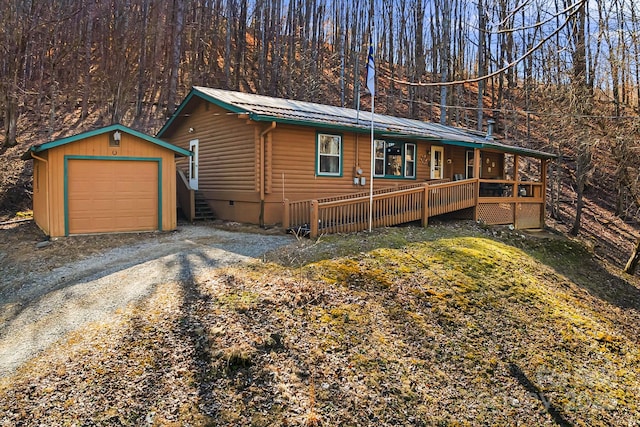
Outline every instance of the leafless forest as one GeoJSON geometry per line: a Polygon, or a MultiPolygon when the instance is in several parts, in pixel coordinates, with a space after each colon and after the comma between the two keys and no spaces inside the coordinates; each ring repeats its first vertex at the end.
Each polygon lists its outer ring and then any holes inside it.
{"type": "Polygon", "coordinates": [[[172,0],[158,3],[151,0],[4,0],[0,5],[0,116],[3,130],[0,140],[5,150],[16,145],[43,142],[64,130],[70,116],[78,123],[97,113],[102,124],[118,122],[154,133],[194,84],[346,106],[368,108],[371,101],[363,86],[369,40],[373,40],[377,72],[376,111],[470,128],[485,129],[487,119],[496,119],[498,136],[527,146],[551,150],[560,156],[551,173],[551,215],[562,216],[562,200],[571,197],[573,229],[578,232],[584,194],[624,219],[635,219],[640,202],[637,191],[640,95],[640,10],[637,0],[307,0],[172,0]]]}

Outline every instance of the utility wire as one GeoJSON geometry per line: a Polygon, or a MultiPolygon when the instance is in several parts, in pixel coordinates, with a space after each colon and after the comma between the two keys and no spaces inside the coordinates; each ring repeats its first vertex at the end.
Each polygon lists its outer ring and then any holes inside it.
{"type": "Polygon", "coordinates": [[[563,24],[556,28],[553,32],[543,39],[517,59],[507,64],[503,67],[493,72],[486,75],[471,79],[449,81],[445,82],[432,82],[428,83],[416,82],[411,82],[394,78],[390,76],[381,75],[379,78],[383,78],[396,83],[408,86],[419,87],[450,86],[467,83],[474,83],[494,77],[503,73],[509,69],[514,67],[529,56],[568,25],[572,18],[579,12],[582,5],[586,4],[587,0],[581,0],[574,4],[573,7],[577,6],[567,17],[563,24]]]}
{"type": "MultiPolygon", "coordinates": [[[[609,120],[630,119],[637,120],[639,115],[627,116],[599,115],[570,114],[564,113],[558,113],[544,112],[532,110],[524,110],[512,109],[501,107],[500,108],[490,107],[479,108],[479,107],[456,105],[445,105],[445,108],[450,109],[454,109],[476,111],[481,110],[501,113],[506,114],[516,114],[529,115],[543,117],[568,117],[592,119],[605,119],[609,120]]],[[[376,93],[377,98],[384,97],[402,102],[418,104],[420,105],[439,108],[443,105],[439,103],[419,100],[413,100],[405,98],[398,98],[382,93],[376,93]]]]}

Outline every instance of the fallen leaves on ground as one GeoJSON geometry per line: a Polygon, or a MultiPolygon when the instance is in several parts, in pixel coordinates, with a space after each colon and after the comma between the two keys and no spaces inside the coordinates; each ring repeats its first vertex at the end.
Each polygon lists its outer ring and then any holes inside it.
{"type": "Polygon", "coordinates": [[[633,278],[622,278],[602,267],[575,243],[560,238],[528,238],[513,232],[500,241],[491,233],[433,226],[430,231],[396,230],[378,239],[364,234],[329,238],[316,242],[300,241],[292,252],[275,254],[271,261],[213,271],[184,282],[163,284],[149,299],[116,314],[111,320],[78,331],[0,382],[0,412],[3,425],[232,425],[277,426],[359,425],[386,426],[455,425],[640,425],[640,290],[633,278]]]}

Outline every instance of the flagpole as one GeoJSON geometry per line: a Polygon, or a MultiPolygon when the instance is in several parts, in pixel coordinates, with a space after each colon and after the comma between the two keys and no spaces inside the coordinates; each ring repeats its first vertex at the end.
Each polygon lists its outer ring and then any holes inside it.
{"type": "Polygon", "coordinates": [[[374,55],[373,44],[373,26],[370,33],[370,43],[368,52],[367,71],[367,87],[371,95],[371,122],[370,165],[370,179],[369,214],[369,232],[371,232],[373,227],[373,197],[375,160],[374,127],[375,92],[375,65],[373,55],[374,55]]]}
{"type": "Polygon", "coordinates": [[[374,132],[374,113],[375,97],[372,92],[371,101],[371,150],[370,181],[370,189],[369,212],[369,232],[373,231],[372,230],[373,220],[373,183],[375,163],[375,155],[374,132]]]}

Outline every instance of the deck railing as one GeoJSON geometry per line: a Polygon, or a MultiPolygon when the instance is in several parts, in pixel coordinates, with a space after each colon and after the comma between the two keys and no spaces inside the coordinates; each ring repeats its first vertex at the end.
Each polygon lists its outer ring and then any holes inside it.
{"type": "MultiPolygon", "coordinates": [[[[309,227],[311,219],[310,215],[311,209],[311,204],[312,200],[307,200],[293,201],[285,200],[283,226],[286,229],[295,229],[303,227],[309,227]]],[[[360,198],[369,198],[369,191],[347,194],[316,199],[317,203],[324,203],[345,200],[354,200],[360,198]]],[[[374,190],[374,196],[384,194],[400,191],[418,188],[424,188],[424,183],[414,183],[398,186],[385,188],[374,190]]],[[[433,183],[447,182],[450,180],[429,181],[433,183]]]]}
{"type": "MultiPolygon", "coordinates": [[[[477,180],[468,180],[452,182],[442,180],[404,186],[381,189],[374,192],[373,201],[372,227],[390,226],[420,220],[426,225],[428,217],[474,206],[477,200],[477,180]]],[[[285,200],[284,227],[288,229],[303,230],[314,237],[320,234],[343,233],[365,230],[369,225],[370,194],[366,192],[356,194],[313,200],[290,202],[285,200]]]]}
{"type": "MultiPolygon", "coordinates": [[[[423,225],[427,225],[427,218],[474,207],[473,218],[484,221],[488,224],[513,224],[518,228],[536,228],[543,225],[544,215],[544,185],[539,182],[475,179],[452,181],[429,182],[375,190],[373,197],[372,227],[381,227],[421,220],[423,225]]],[[[368,192],[319,199],[290,202],[285,199],[283,226],[287,229],[299,230],[313,237],[323,234],[356,232],[367,229],[369,225],[370,196],[368,192]]]]}
{"type": "Polygon", "coordinates": [[[472,207],[477,203],[478,185],[478,180],[474,179],[466,179],[468,180],[458,181],[433,185],[429,185],[429,216],[435,216],[467,208],[472,207]]]}
{"type": "MultiPolygon", "coordinates": [[[[311,201],[310,235],[314,237],[320,234],[344,233],[360,231],[369,228],[369,219],[370,197],[359,197],[354,199],[323,202],[311,201]]],[[[426,187],[422,186],[374,195],[373,202],[373,210],[372,227],[389,226],[418,220],[422,218],[426,187]]]]}

